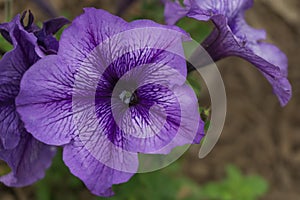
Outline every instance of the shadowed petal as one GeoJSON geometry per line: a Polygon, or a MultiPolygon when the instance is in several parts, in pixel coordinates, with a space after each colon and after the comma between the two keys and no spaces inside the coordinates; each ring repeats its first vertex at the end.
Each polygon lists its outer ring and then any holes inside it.
{"type": "MultiPolygon", "coordinates": [[[[4,55],[0,62],[0,114],[0,140],[2,144],[5,149],[11,149],[17,146],[19,142],[21,133],[23,129],[23,125],[20,120],[19,116],[16,112],[15,103],[15,98],[19,92],[19,87],[20,81],[25,71],[37,60],[38,60],[38,56],[34,53],[35,45],[35,41],[33,35],[29,34],[21,28],[19,23],[15,22],[14,25],[12,21],[11,24],[7,23],[1,27],[6,26],[5,30],[10,34],[10,38],[14,44],[14,49],[4,55]]],[[[18,20],[18,16],[14,20],[18,20]]]]}
{"type": "Polygon", "coordinates": [[[0,159],[6,162],[11,167],[11,172],[0,177],[0,182],[1,182],[8,186],[17,187],[21,187],[29,185],[42,178],[46,169],[50,166],[51,161],[55,153],[55,148],[42,143],[37,140],[29,133],[25,130],[23,122],[16,110],[15,101],[16,96],[19,94],[21,80],[24,74],[34,63],[40,59],[36,52],[38,48],[38,40],[34,34],[28,30],[34,31],[39,29],[37,26],[32,26],[33,20],[33,16],[30,12],[27,26],[24,26],[23,21],[25,14],[24,14],[21,19],[19,14],[9,23],[0,24],[0,30],[7,40],[13,44],[14,48],[13,50],[5,54],[0,61],[0,159]]]}
{"type": "Polygon", "coordinates": [[[11,149],[15,148],[18,144],[20,140],[20,136],[22,132],[23,126],[22,128],[22,123],[19,118],[18,114],[16,113],[14,104],[10,103],[7,105],[1,105],[0,103],[0,142],[3,146],[4,149],[11,149]]]}
{"type": "Polygon", "coordinates": [[[30,134],[23,130],[22,136],[20,141],[17,147],[12,150],[6,150],[0,149],[0,159],[4,160],[10,167],[12,171],[8,174],[0,177],[0,182],[1,182],[8,186],[15,187],[21,187],[29,185],[40,179],[44,177],[45,171],[50,165],[53,158],[56,152],[55,148],[44,144],[33,138],[30,134]]]}
{"type": "Polygon", "coordinates": [[[70,21],[64,17],[57,17],[59,18],[55,18],[44,22],[43,25],[42,29],[45,33],[47,35],[55,34],[57,32],[64,26],[70,23],[70,21]]]}
{"type": "Polygon", "coordinates": [[[43,27],[37,31],[34,32],[34,33],[38,40],[38,43],[43,52],[47,54],[48,55],[52,54],[56,54],[58,50],[59,46],[59,44],[55,37],[53,36],[57,31],[70,22],[69,20],[63,17],[59,17],[47,21],[43,23],[43,27]]]}

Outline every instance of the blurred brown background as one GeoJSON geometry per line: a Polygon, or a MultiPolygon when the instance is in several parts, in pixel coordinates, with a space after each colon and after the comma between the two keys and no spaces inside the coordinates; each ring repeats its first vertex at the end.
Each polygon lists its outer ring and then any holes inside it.
{"type": "Polygon", "coordinates": [[[248,23],[257,28],[262,28],[267,30],[268,40],[277,45],[286,53],[289,59],[289,76],[293,89],[293,97],[289,104],[285,107],[281,108],[272,92],[271,86],[256,69],[246,62],[237,58],[231,58],[221,61],[218,65],[222,73],[226,88],[228,101],[228,107],[226,123],[220,140],[210,155],[206,158],[202,160],[196,160],[195,158],[198,148],[190,158],[193,164],[189,164],[187,172],[201,182],[206,180],[219,178],[223,173],[223,166],[228,163],[234,163],[240,167],[246,172],[250,173],[254,172],[259,174],[266,178],[271,185],[270,191],[264,199],[271,200],[280,200],[284,199],[293,200],[300,199],[300,116],[299,112],[300,96],[300,0],[257,0],[253,9],[247,13],[248,23]]]}
{"type": "MultiPolygon", "coordinates": [[[[228,163],[237,165],[245,173],[256,173],[267,179],[270,184],[270,189],[264,200],[295,200],[300,199],[300,116],[299,112],[300,96],[300,0],[256,0],[254,8],[247,13],[248,22],[255,27],[266,29],[268,34],[268,40],[277,45],[286,53],[289,59],[289,78],[293,87],[293,97],[290,103],[282,109],[272,91],[271,86],[256,69],[246,62],[237,58],[229,58],[218,63],[226,86],[228,102],[227,120],[221,137],[215,148],[205,159],[199,160],[197,156],[199,147],[193,147],[186,157],[184,172],[200,183],[219,179],[224,176],[224,166],[228,163]]],[[[60,13],[72,18],[82,12],[82,8],[90,6],[106,9],[114,13],[118,11],[118,5],[123,1],[111,0],[51,0],[45,1],[53,6],[52,14],[60,13]]],[[[31,8],[39,21],[49,17],[33,1],[18,0],[14,2],[14,14],[31,8]]],[[[125,19],[129,13],[139,12],[138,0],[124,14],[125,19]]],[[[0,3],[0,22],[4,21],[3,3],[0,3]]],[[[16,191],[22,192],[22,189],[16,191]]]]}

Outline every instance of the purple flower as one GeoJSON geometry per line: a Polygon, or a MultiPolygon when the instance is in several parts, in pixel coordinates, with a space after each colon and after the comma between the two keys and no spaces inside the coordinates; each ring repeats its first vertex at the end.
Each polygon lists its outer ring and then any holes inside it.
{"type": "MultiPolygon", "coordinates": [[[[40,28],[36,25],[32,22],[34,22],[34,17],[30,10],[28,16],[28,21],[26,25],[24,24],[24,20],[26,16],[27,12],[26,10],[22,15],[20,19],[18,19],[20,22],[23,28],[29,33],[33,33],[34,35],[37,39],[37,43],[39,47],[40,48],[36,48],[36,52],[42,57],[46,54],[47,55],[51,54],[55,54],[57,53],[59,44],[55,37],[52,35],[54,34],[65,25],[69,23],[70,23],[70,21],[64,17],[60,17],[49,20],[44,22],[42,28],[40,28]]],[[[2,24],[2,28],[0,32],[6,40],[12,43],[12,39],[10,35],[8,30],[11,25],[13,24],[9,23],[4,23],[6,24],[2,24]]]]}
{"type": "Polygon", "coordinates": [[[166,22],[173,25],[176,21],[185,16],[204,21],[212,20],[215,25],[215,28],[202,45],[212,58],[216,61],[229,56],[238,56],[248,61],[257,67],[271,84],[273,88],[273,91],[277,96],[282,106],[287,104],[291,97],[291,86],[287,78],[288,71],[287,73],[288,64],[286,55],[282,53],[276,46],[260,41],[266,39],[266,33],[262,30],[257,30],[249,26],[244,19],[244,12],[252,6],[254,0],[184,0],[184,7],[180,5],[179,1],[173,2],[169,0],[165,0],[165,10],[166,22]]]}
{"type": "MultiPolygon", "coordinates": [[[[11,170],[9,174],[0,177],[0,181],[9,186],[19,187],[28,185],[42,178],[46,169],[50,166],[52,158],[56,152],[55,148],[42,143],[35,139],[31,134],[27,132],[19,115],[16,110],[15,99],[19,92],[20,88],[20,82],[23,75],[34,63],[40,59],[37,52],[41,46],[38,45],[38,39],[43,40],[34,35],[31,30],[25,30],[32,26],[33,15],[30,12],[28,26],[24,27],[22,23],[24,16],[20,19],[20,15],[16,16],[11,22],[0,24],[0,31],[7,40],[13,44],[13,50],[5,54],[0,61],[0,159],[4,161],[10,166],[11,170]]],[[[36,30],[39,31],[39,30],[36,26],[36,30]]],[[[51,24],[50,20],[48,23],[51,24]]]]}
{"type": "Polygon", "coordinates": [[[138,153],[149,154],[168,154],[174,147],[186,144],[199,143],[203,135],[203,123],[199,116],[197,99],[192,89],[185,84],[187,71],[182,44],[183,39],[189,39],[188,35],[177,27],[160,25],[148,20],[138,20],[129,23],[102,10],[87,8],[83,14],[75,19],[70,27],[64,31],[60,41],[60,47],[57,55],[48,56],[38,62],[25,74],[21,84],[21,90],[17,99],[18,110],[25,124],[26,129],[41,141],[51,145],[64,145],[63,158],[65,163],[73,174],[81,179],[94,194],[102,196],[114,195],[111,189],[112,184],[127,182],[138,169],[138,153]]]}

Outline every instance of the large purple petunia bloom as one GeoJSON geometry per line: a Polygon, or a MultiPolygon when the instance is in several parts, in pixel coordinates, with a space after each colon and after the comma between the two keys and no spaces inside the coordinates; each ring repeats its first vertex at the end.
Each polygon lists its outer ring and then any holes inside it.
{"type": "MultiPolygon", "coordinates": [[[[55,147],[44,144],[35,139],[31,134],[27,132],[16,110],[15,99],[19,92],[20,88],[20,82],[23,75],[40,57],[37,52],[42,53],[44,49],[53,52],[57,50],[45,45],[38,45],[39,41],[46,44],[46,38],[50,38],[55,31],[45,32],[44,38],[35,36],[30,29],[33,27],[33,17],[30,12],[29,18],[29,22],[27,26],[22,25],[25,14],[21,17],[18,14],[11,22],[0,24],[0,31],[7,40],[12,43],[14,48],[10,52],[6,53],[0,61],[0,159],[4,161],[10,166],[11,170],[9,174],[0,177],[0,181],[8,186],[20,187],[31,184],[44,176],[44,172],[50,165],[53,157],[56,151],[55,147]]],[[[47,27],[51,27],[55,26],[57,30],[66,23],[57,23],[57,18],[53,21],[48,21],[47,27]]],[[[35,27],[35,32],[43,32],[41,28],[35,27]]],[[[56,46],[59,43],[55,40],[56,46]]]]}
{"type": "Polygon", "coordinates": [[[177,27],[160,25],[148,20],[138,20],[129,23],[102,10],[87,8],[85,13],[75,19],[70,27],[63,32],[61,39],[58,54],[42,59],[33,66],[25,74],[21,84],[21,90],[17,99],[18,110],[25,124],[26,129],[41,141],[51,145],[64,145],[63,158],[72,173],[81,179],[94,194],[102,196],[109,196],[113,194],[111,188],[112,184],[127,182],[138,169],[138,153],[149,154],[168,154],[174,147],[186,144],[199,143],[203,135],[203,123],[199,116],[197,99],[191,88],[185,85],[187,70],[183,53],[182,41],[190,37],[177,27]]]}
{"type": "Polygon", "coordinates": [[[166,22],[173,25],[176,21],[185,16],[204,21],[212,20],[215,25],[215,28],[202,45],[214,60],[217,61],[228,56],[238,56],[245,59],[257,67],[271,84],[273,88],[273,91],[277,96],[282,106],[287,104],[291,97],[291,86],[287,78],[288,70],[287,72],[288,64],[286,55],[282,53],[276,46],[260,41],[266,39],[266,33],[262,30],[257,30],[249,26],[244,19],[244,12],[253,5],[253,0],[184,0],[184,6],[180,5],[179,1],[164,0],[165,4],[165,12],[166,22]]]}

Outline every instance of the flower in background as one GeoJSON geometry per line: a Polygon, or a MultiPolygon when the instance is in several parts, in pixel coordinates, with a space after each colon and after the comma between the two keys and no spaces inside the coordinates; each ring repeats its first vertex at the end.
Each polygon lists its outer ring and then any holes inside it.
{"type": "Polygon", "coordinates": [[[19,187],[28,185],[40,179],[44,176],[44,171],[50,166],[52,158],[56,152],[55,148],[42,143],[35,139],[31,134],[27,132],[16,110],[15,99],[19,92],[20,88],[20,82],[24,73],[41,57],[36,53],[45,50],[55,52],[58,44],[56,40],[54,46],[48,46],[46,40],[52,37],[53,29],[57,30],[63,26],[65,22],[56,24],[57,20],[47,22],[42,30],[33,25],[33,17],[31,13],[29,15],[29,21],[27,26],[23,25],[24,16],[17,15],[11,22],[0,24],[0,31],[6,40],[13,44],[14,49],[6,53],[0,61],[0,159],[6,162],[11,167],[11,172],[0,177],[0,181],[9,186],[19,187]],[[43,37],[35,36],[32,32],[36,33],[41,32],[45,33],[43,37]]]}
{"type": "MultiPolygon", "coordinates": [[[[28,16],[28,21],[26,25],[24,24],[24,20],[26,16],[27,12],[26,10],[22,15],[21,17],[17,16],[13,21],[17,21],[19,25],[23,27],[23,29],[29,33],[33,33],[37,40],[37,44],[38,46],[35,50],[37,54],[41,57],[46,56],[44,55],[56,54],[58,50],[59,44],[55,37],[52,35],[54,34],[65,25],[69,23],[70,23],[70,21],[64,17],[60,17],[49,20],[44,22],[42,28],[39,27],[33,23],[34,21],[34,17],[30,10],[28,16]],[[19,23],[20,20],[20,25],[19,23]]],[[[12,38],[11,37],[9,33],[9,29],[10,29],[15,25],[14,22],[10,23],[5,23],[1,24],[1,27],[0,32],[5,39],[12,44],[13,44],[12,38]]]]}
{"type": "Polygon", "coordinates": [[[199,143],[204,134],[203,124],[198,111],[198,101],[192,89],[185,84],[187,71],[182,44],[183,38],[189,39],[188,35],[177,27],[160,25],[149,20],[138,20],[129,23],[105,11],[91,8],[87,8],[83,14],[75,19],[70,27],[65,30],[61,37],[59,50],[57,55],[48,56],[36,63],[24,76],[21,83],[21,90],[17,98],[17,108],[25,124],[26,129],[42,142],[51,145],[64,145],[63,156],[64,161],[72,173],[81,179],[94,194],[102,196],[113,196],[112,185],[127,182],[138,169],[138,153],[149,154],[168,154],[174,147],[186,144],[199,143]]]}
{"type": "Polygon", "coordinates": [[[266,34],[264,30],[258,30],[251,27],[247,24],[244,18],[244,14],[247,9],[251,8],[253,4],[253,0],[184,0],[183,5],[178,1],[164,0],[165,6],[165,12],[166,22],[169,24],[174,24],[181,18],[187,16],[198,20],[205,21],[211,20],[215,24],[215,28],[209,36],[203,41],[202,45],[212,58],[216,61],[229,56],[238,56],[248,61],[257,67],[273,87],[273,91],[277,96],[282,106],[287,104],[291,97],[291,85],[287,79],[288,71],[288,63],[286,55],[275,46],[261,41],[266,39],[266,34]]]}

